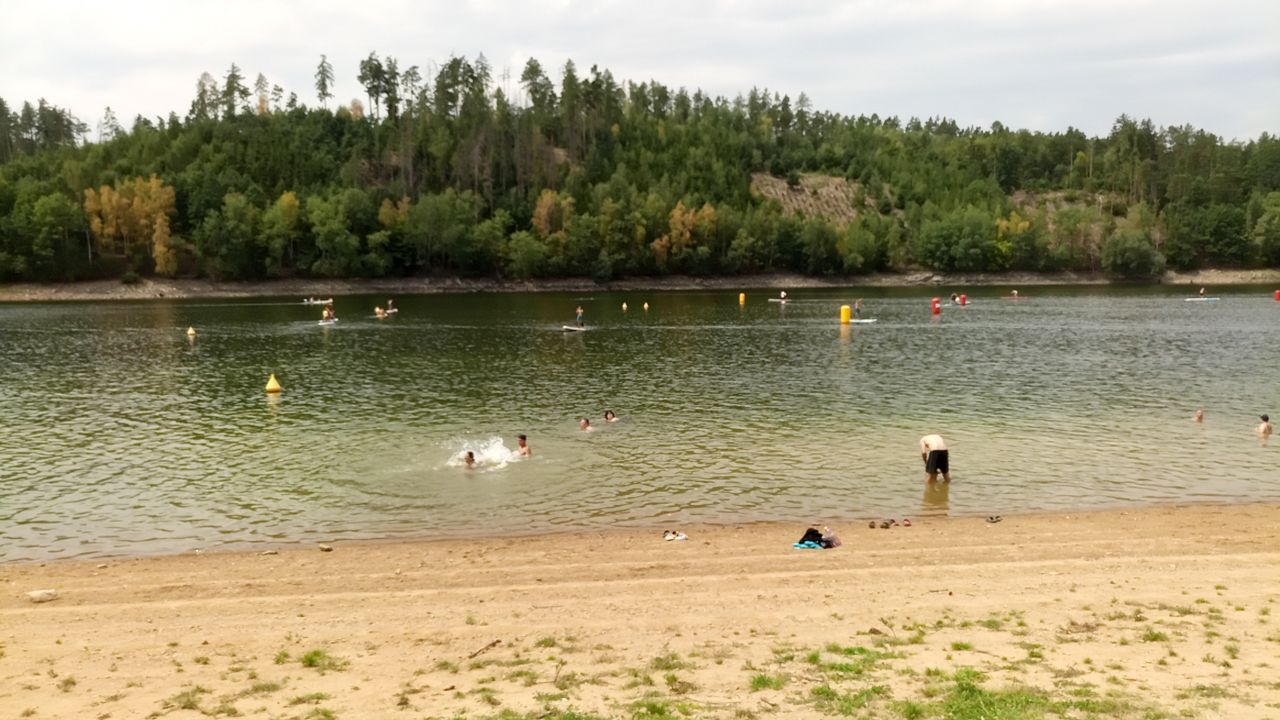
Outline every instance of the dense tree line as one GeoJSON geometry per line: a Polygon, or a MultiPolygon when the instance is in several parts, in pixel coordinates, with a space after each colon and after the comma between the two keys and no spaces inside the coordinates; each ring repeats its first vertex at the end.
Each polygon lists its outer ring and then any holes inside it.
{"type": "Polygon", "coordinates": [[[248,279],[286,276],[491,275],[510,277],[737,273],[776,270],[840,274],[923,267],[945,271],[1101,270],[1141,278],[1172,268],[1280,266],[1280,139],[1267,135],[1235,143],[1191,127],[1162,128],[1121,115],[1107,136],[958,127],[953,121],[847,116],[814,110],[803,93],[796,99],[757,89],[730,100],[650,82],[618,82],[608,71],[565,64],[555,82],[536,60],[530,60],[516,82],[496,81],[486,59],[449,58],[431,77],[371,53],[357,68],[366,97],[329,109],[335,72],[323,56],[315,74],[316,108],[259,75],[252,83],[235,63],[220,77],[201,75],[188,112],[121,125],[109,108],[93,133],[85,123],[43,100],[14,112],[0,100],[0,279],[58,280],[140,274],[248,279]],[[752,191],[752,173],[788,178],[793,193],[803,194],[805,173],[846,178],[856,213],[844,218],[806,216],[752,191]]]}

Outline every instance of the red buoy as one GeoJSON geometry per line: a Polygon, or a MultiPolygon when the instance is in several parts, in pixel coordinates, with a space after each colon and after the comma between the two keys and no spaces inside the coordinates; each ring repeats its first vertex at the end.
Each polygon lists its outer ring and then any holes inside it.
{"type": "Polygon", "coordinates": [[[1280,302],[1280,289],[1277,289],[1274,296],[1276,301],[1280,302]]]}
{"type": "Polygon", "coordinates": [[[937,297],[931,298],[931,311],[932,315],[940,315],[941,311],[940,299],[937,297]]]}
{"type": "Polygon", "coordinates": [[[967,295],[962,293],[959,297],[960,305],[962,306],[966,306],[967,304],[967,295]]]}

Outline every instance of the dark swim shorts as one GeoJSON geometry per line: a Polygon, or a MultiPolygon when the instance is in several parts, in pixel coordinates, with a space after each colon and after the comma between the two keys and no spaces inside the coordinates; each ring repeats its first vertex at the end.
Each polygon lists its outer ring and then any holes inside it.
{"type": "Polygon", "coordinates": [[[930,474],[938,473],[949,474],[949,458],[947,450],[931,450],[927,456],[926,465],[926,472],[930,474]]]}

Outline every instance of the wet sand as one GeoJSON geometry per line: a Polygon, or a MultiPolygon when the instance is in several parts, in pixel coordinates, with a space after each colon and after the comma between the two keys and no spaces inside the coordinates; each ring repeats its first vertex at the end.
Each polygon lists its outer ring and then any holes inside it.
{"type": "Polygon", "coordinates": [[[792,549],[804,527],[769,525],[687,528],[688,542],[664,542],[660,531],[547,535],[529,538],[472,539],[234,553],[0,566],[0,718],[191,718],[219,715],[271,718],[406,718],[463,716],[564,717],[569,710],[601,717],[811,718],[836,716],[943,717],[973,702],[1000,716],[1280,718],[1280,593],[1280,506],[1245,504],[1007,517],[994,525],[981,518],[927,519],[881,531],[858,524],[837,527],[844,547],[822,551],[792,549]],[[37,605],[25,593],[54,588],[60,597],[37,605]]]}

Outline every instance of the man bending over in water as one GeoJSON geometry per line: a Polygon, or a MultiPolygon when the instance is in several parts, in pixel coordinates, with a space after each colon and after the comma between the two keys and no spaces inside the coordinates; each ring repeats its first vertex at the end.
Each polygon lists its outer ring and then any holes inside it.
{"type": "Polygon", "coordinates": [[[926,482],[931,483],[936,482],[938,473],[942,474],[944,482],[949,483],[949,456],[946,444],[940,435],[933,434],[924,436],[920,440],[921,455],[925,465],[926,482]]]}
{"type": "Polygon", "coordinates": [[[532,455],[531,449],[528,445],[526,435],[520,433],[517,438],[518,447],[516,453],[519,456],[527,457],[532,455]]]}

